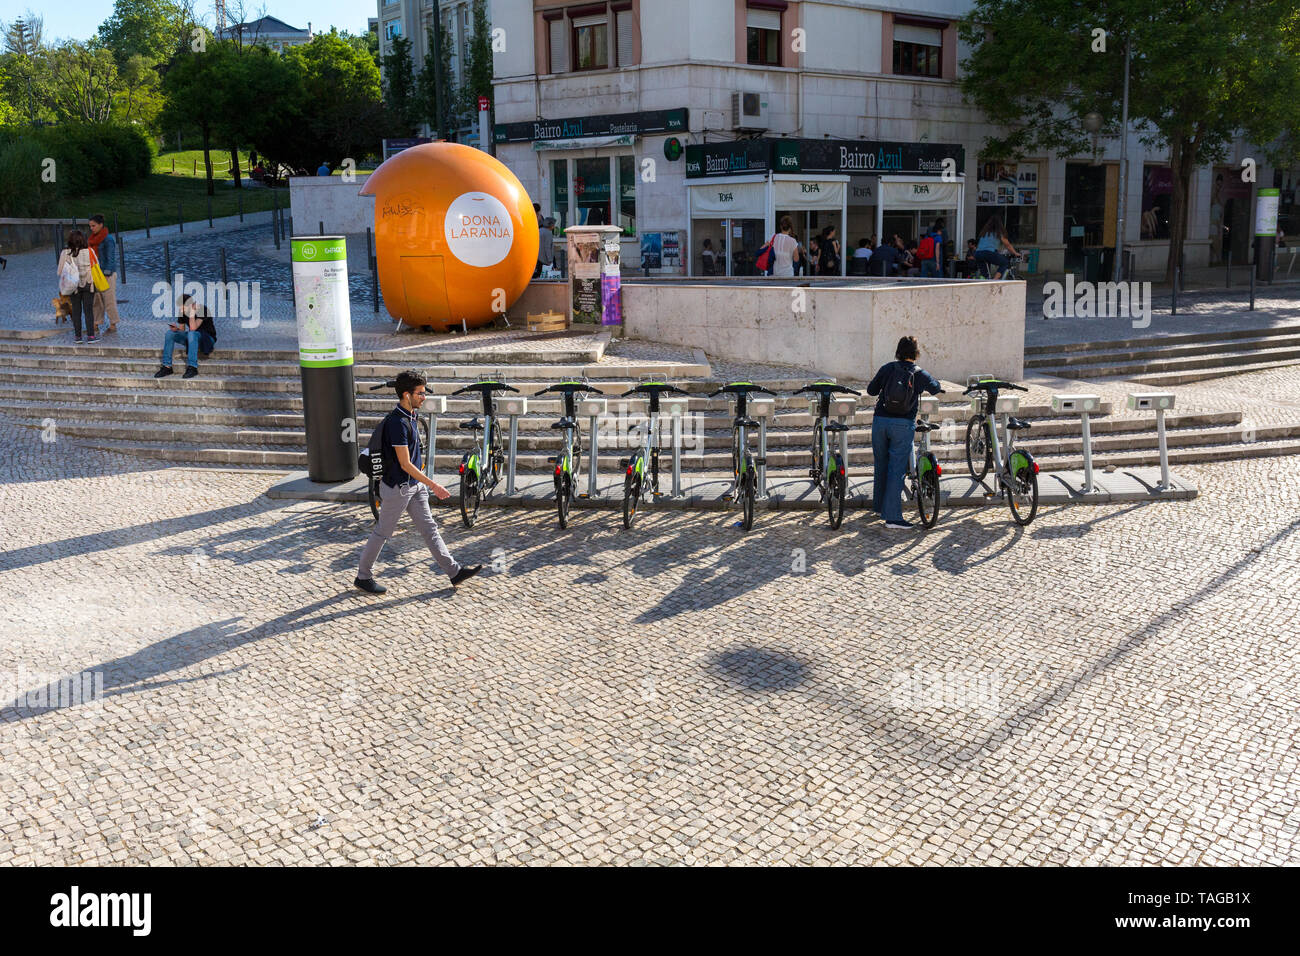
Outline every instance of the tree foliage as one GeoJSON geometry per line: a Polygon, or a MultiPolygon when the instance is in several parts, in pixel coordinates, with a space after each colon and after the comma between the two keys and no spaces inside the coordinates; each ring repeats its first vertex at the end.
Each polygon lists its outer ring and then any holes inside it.
{"type": "Polygon", "coordinates": [[[1300,112],[1294,107],[1300,92],[1300,9],[1294,0],[1205,0],[1160,4],[1137,0],[977,0],[959,33],[972,52],[963,63],[962,92],[1001,129],[984,142],[984,155],[1013,159],[1038,150],[1076,156],[1091,149],[1081,118],[1091,111],[1101,114],[1108,132],[1119,133],[1124,71],[1124,45],[1131,44],[1130,123],[1148,145],[1169,151],[1173,183],[1168,280],[1179,261],[1186,233],[1190,182],[1197,166],[1222,160],[1237,136],[1256,144],[1259,161],[1288,162],[1300,154],[1300,112]]]}

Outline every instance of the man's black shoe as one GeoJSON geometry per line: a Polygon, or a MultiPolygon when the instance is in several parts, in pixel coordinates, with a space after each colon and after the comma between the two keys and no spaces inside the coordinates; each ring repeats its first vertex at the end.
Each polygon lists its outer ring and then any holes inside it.
{"type": "Polygon", "coordinates": [[[387,589],[385,586],[379,584],[372,578],[362,579],[357,577],[354,581],[354,585],[358,588],[369,593],[376,594],[381,594],[386,593],[387,589]]]}
{"type": "Polygon", "coordinates": [[[198,371],[197,367],[191,366],[187,366],[186,370],[183,374],[183,379],[189,379],[198,375],[198,371]]]}
{"type": "Polygon", "coordinates": [[[463,566],[451,580],[452,586],[456,586],[478,573],[482,569],[482,565],[477,565],[473,566],[463,566]]]}
{"type": "Polygon", "coordinates": [[[173,369],[169,366],[161,366],[158,371],[154,375],[155,378],[161,378],[173,374],[173,369]]]}

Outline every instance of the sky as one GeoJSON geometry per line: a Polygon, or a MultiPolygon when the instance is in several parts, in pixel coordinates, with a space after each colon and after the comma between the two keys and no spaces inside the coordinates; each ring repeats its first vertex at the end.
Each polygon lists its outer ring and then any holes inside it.
{"type": "MultiPolygon", "coordinates": [[[[331,25],[355,34],[365,32],[368,17],[377,16],[377,3],[352,0],[243,0],[247,19],[256,19],[264,5],[265,13],[304,30],[310,20],[314,32],[327,32],[331,25]]],[[[0,0],[0,21],[8,23],[24,15],[29,8],[43,16],[45,42],[61,39],[84,40],[95,34],[99,25],[112,15],[113,0],[82,0],[76,3],[49,3],[42,0],[0,0]]],[[[214,6],[212,0],[197,0],[196,9],[203,21],[212,21],[214,6]]],[[[237,0],[227,0],[227,10],[236,6],[237,0]]]]}

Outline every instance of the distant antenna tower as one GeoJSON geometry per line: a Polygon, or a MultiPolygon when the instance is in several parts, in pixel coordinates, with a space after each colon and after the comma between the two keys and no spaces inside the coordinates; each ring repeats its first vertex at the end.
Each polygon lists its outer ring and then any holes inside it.
{"type": "Polygon", "coordinates": [[[217,22],[218,36],[224,34],[226,27],[226,17],[225,0],[215,0],[215,17],[217,22]]]}

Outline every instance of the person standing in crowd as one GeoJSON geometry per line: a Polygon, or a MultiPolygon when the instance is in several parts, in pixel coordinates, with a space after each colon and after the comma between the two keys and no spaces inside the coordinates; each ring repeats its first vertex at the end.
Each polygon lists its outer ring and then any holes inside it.
{"type": "Polygon", "coordinates": [[[183,294],[181,301],[180,315],[177,322],[169,323],[169,330],[165,336],[161,357],[160,367],[153,377],[160,378],[173,374],[172,362],[175,346],[185,346],[187,355],[187,366],[182,378],[189,379],[198,375],[198,356],[208,357],[215,347],[216,329],[211,315],[190,294],[183,294]]]}
{"type": "Polygon", "coordinates": [[[75,345],[83,344],[83,317],[87,337],[84,341],[97,343],[93,304],[94,290],[91,275],[91,259],[86,237],[80,230],[74,229],[68,235],[66,248],[61,252],[56,271],[59,278],[59,292],[70,300],[75,345]]]}
{"type": "Polygon", "coordinates": [[[809,275],[817,275],[821,274],[821,245],[819,237],[815,234],[809,237],[808,257],[809,261],[809,275]]]}
{"type": "Polygon", "coordinates": [[[919,251],[920,273],[921,277],[938,277],[942,275],[942,260],[945,237],[945,219],[939,218],[934,221],[931,230],[922,238],[919,251]]]}
{"type": "Polygon", "coordinates": [[[331,176],[331,170],[328,164],[323,161],[316,171],[316,176],[331,176]]]}
{"type": "Polygon", "coordinates": [[[541,274],[543,267],[549,268],[554,260],[554,234],[552,229],[553,219],[541,217],[539,204],[533,203],[534,209],[538,219],[539,229],[539,245],[537,262],[532,278],[537,278],[541,274]]]}
{"type": "Polygon", "coordinates": [[[373,564],[384,544],[394,533],[403,511],[410,514],[432,555],[453,586],[457,586],[480,571],[481,565],[463,566],[455,561],[445,544],[430,510],[429,493],[444,501],[451,493],[422,470],[423,456],[417,422],[417,411],[425,400],[427,380],[419,371],[404,371],[397,376],[395,388],[400,402],[385,418],[382,431],[382,454],[384,470],[380,486],[380,513],[361,555],[354,586],[371,594],[383,594],[388,589],[374,580],[372,573],[373,564]]]}
{"type": "Polygon", "coordinates": [[[834,226],[826,226],[822,232],[820,242],[820,275],[840,275],[841,246],[839,241],[836,237],[836,230],[834,226]]]}
{"type": "Polygon", "coordinates": [[[920,349],[914,336],[903,336],[896,347],[896,361],[884,364],[877,372],[867,388],[867,394],[878,397],[872,420],[872,445],[874,465],[872,510],[884,518],[887,528],[901,530],[915,527],[914,523],[903,518],[901,507],[902,488],[911,453],[920,393],[941,394],[942,388],[937,379],[915,364],[920,349]]]}
{"type": "Polygon", "coordinates": [[[710,238],[704,238],[702,242],[701,257],[701,271],[703,276],[712,276],[716,275],[716,254],[712,247],[712,243],[710,238]]]}
{"type": "Polygon", "coordinates": [[[873,250],[872,255],[868,263],[868,275],[887,277],[894,276],[899,254],[897,247],[892,241],[883,241],[873,250]]]}
{"type": "Polygon", "coordinates": [[[799,244],[792,234],[793,226],[791,218],[787,215],[782,217],[779,226],[779,232],[774,236],[772,245],[773,253],[772,275],[780,277],[794,277],[794,265],[799,259],[799,244]]]}
{"type": "Polygon", "coordinates": [[[96,328],[103,328],[103,334],[116,334],[119,321],[115,272],[118,256],[115,236],[107,229],[103,215],[97,213],[89,218],[90,235],[88,239],[89,248],[95,253],[102,271],[108,282],[108,289],[94,292],[93,310],[96,328]],[[103,327],[105,318],[109,319],[107,327],[103,327]]]}
{"type": "Polygon", "coordinates": [[[993,214],[987,221],[977,243],[976,258],[979,262],[988,263],[995,268],[994,279],[1000,279],[1010,264],[1009,257],[1002,251],[1003,247],[1013,256],[1020,256],[1010,240],[999,216],[993,214]]]}
{"type": "Polygon", "coordinates": [[[977,245],[975,239],[967,239],[967,246],[964,259],[962,263],[962,277],[967,278],[973,278],[976,274],[978,263],[976,256],[977,245]]]}

